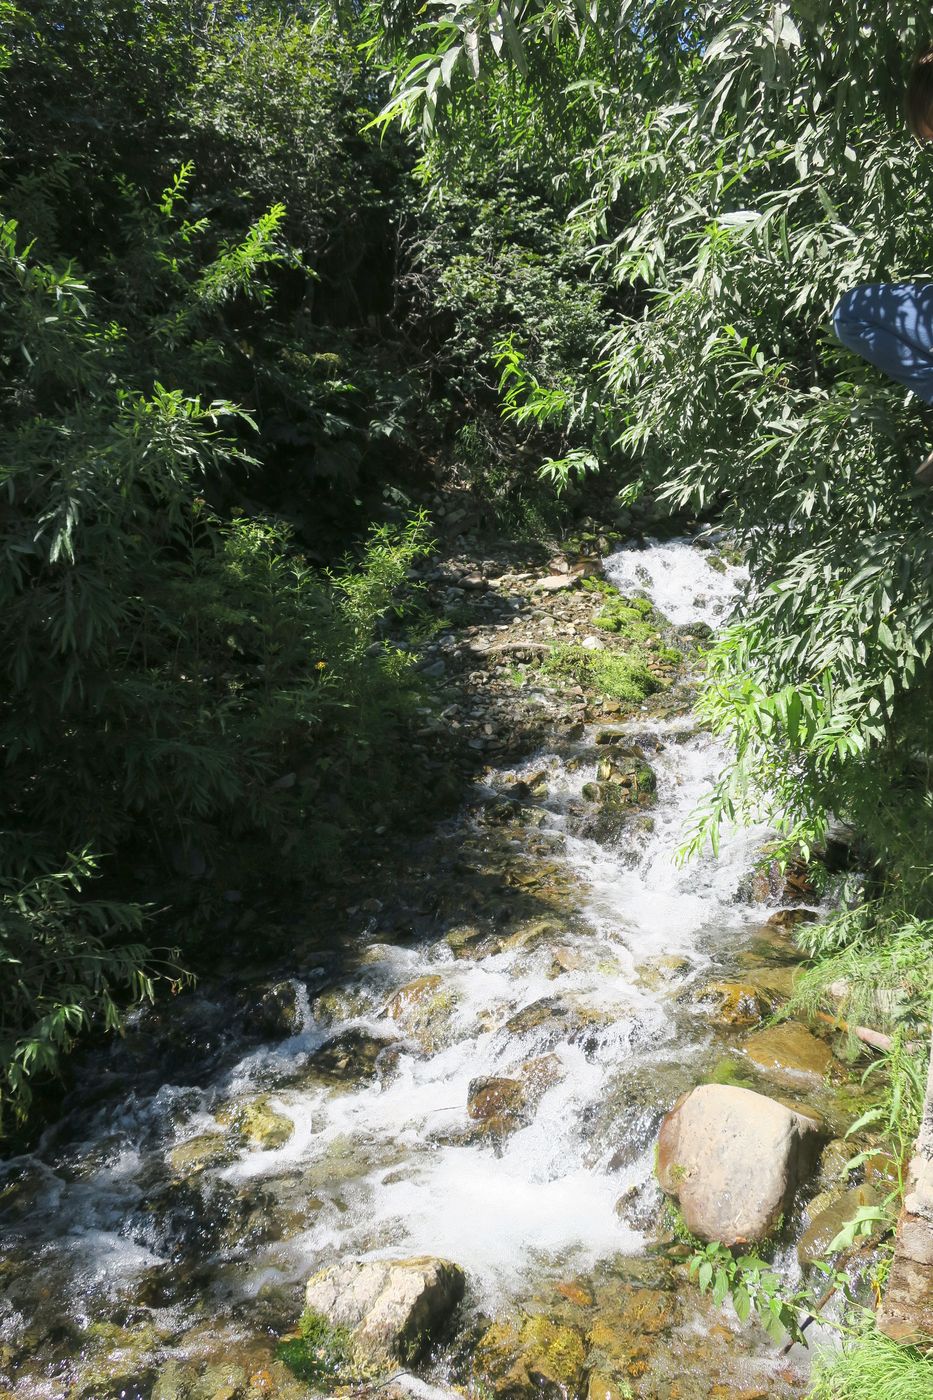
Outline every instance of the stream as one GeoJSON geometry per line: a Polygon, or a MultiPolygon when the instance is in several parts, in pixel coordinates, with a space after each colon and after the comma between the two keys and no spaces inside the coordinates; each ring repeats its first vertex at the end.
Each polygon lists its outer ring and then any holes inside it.
{"type": "MultiPolygon", "coordinates": [[[[657,1227],[661,1199],[653,1177],[658,1122],[682,1092],[708,1077],[768,1087],[741,1063],[740,1032],[711,1021],[698,997],[705,983],[739,976],[785,986],[799,955],[775,916],[782,901],[752,878],[764,830],[743,831],[725,840],[719,858],[676,864],[687,818],[726,762],[724,749],[695,725],[686,676],[661,708],[648,704],[614,724],[569,728],[521,764],[487,767],[464,809],[412,852],[412,869],[387,871],[386,893],[356,913],[365,926],[338,949],[309,947],[253,1007],[248,988],[228,979],[134,1018],[124,1040],[84,1058],[81,1083],[31,1154],[0,1163],[0,1393],[28,1400],[295,1395],[274,1356],[275,1337],[295,1323],[306,1277],[343,1257],[443,1255],[467,1271],[468,1296],[459,1330],[422,1368],[422,1390],[469,1384],[474,1343],[492,1319],[541,1314],[592,1335],[601,1315],[652,1303],[660,1323],[645,1323],[615,1362],[632,1395],[662,1399],[801,1395],[807,1358],[801,1347],[782,1357],[765,1336],[685,1285],[676,1239],[657,1227]],[[635,746],[656,777],[656,798],[614,831],[597,827],[587,806],[599,765],[616,745],[635,746]],[[394,912],[415,873],[436,898],[412,931],[394,912]],[[524,1086],[486,1112],[476,1082],[487,1078],[524,1086]],[[227,1390],[217,1366],[233,1366],[227,1390]]],[[[606,577],[624,593],[645,593],[674,628],[721,624],[742,593],[742,569],[714,567],[689,540],[622,549],[605,561],[606,577]]],[[[808,1098],[839,1131],[845,1120],[835,1089],[816,1085],[808,1098]]],[[[780,1259],[792,1281],[800,1275],[791,1244],[780,1259]]]]}

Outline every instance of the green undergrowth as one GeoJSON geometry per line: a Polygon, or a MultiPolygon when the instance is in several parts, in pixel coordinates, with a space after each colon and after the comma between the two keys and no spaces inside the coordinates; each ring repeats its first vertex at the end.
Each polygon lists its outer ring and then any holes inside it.
{"type": "Polygon", "coordinates": [[[598,693],[608,698],[635,704],[661,688],[661,682],[650,672],[641,654],[591,651],[577,644],[562,644],[555,647],[542,663],[541,670],[545,676],[563,684],[580,685],[585,691],[598,693]]]}
{"type": "Polygon", "coordinates": [[[639,597],[629,598],[617,594],[607,597],[603,610],[593,619],[596,626],[635,642],[646,642],[658,633],[658,617],[648,600],[639,597]]]}
{"type": "Polygon", "coordinates": [[[310,1385],[335,1385],[362,1378],[359,1363],[354,1359],[351,1335],[348,1329],[332,1325],[321,1315],[311,1310],[305,1310],[298,1323],[299,1336],[282,1340],[278,1345],[277,1354],[298,1379],[310,1385]]]}
{"type": "Polygon", "coordinates": [[[933,1400],[933,1360],[912,1348],[903,1346],[887,1338],[872,1325],[862,1334],[846,1342],[838,1353],[823,1349],[814,1357],[813,1386],[807,1400],[933,1400]]]}
{"type": "Polygon", "coordinates": [[[849,1025],[865,1025],[888,1033],[903,1028],[925,1041],[931,1017],[931,991],[929,973],[933,958],[933,921],[876,899],[843,911],[825,922],[804,926],[797,931],[797,942],[815,963],[799,980],[789,1011],[811,1013],[822,1009],[837,1012],[849,1025]]]}

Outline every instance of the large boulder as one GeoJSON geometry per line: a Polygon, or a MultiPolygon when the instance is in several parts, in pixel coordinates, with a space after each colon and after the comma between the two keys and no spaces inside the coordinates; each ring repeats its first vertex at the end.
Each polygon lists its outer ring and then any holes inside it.
{"type": "Polygon", "coordinates": [[[740,1087],[708,1083],[693,1089],[663,1118],[658,1139],[658,1178],[663,1191],[678,1200],[688,1229],[700,1238],[729,1246],[764,1239],[776,1229],[798,1183],[814,1165],[821,1145],[821,1128],[815,1120],[772,1099],[740,1087]]]}
{"type": "Polygon", "coordinates": [[[306,1307],[324,1317],[332,1326],[349,1328],[357,1357],[369,1364],[383,1365],[399,1360],[407,1362],[417,1359],[431,1339],[445,1326],[464,1294],[465,1277],[461,1267],[449,1261],[428,1256],[396,1260],[350,1260],[321,1271],[309,1280],[306,1290],[306,1307]]]}

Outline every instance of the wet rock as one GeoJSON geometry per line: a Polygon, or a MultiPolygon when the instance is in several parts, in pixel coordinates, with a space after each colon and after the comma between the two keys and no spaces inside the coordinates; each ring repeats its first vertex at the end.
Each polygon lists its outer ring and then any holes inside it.
{"type": "MultiPolygon", "coordinates": [[[[881,1199],[879,1193],[870,1185],[862,1185],[850,1189],[835,1199],[833,1203],[812,1215],[811,1222],[798,1242],[797,1252],[800,1262],[805,1265],[827,1257],[829,1245],[846,1224],[854,1218],[860,1207],[880,1205],[881,1199]]],[[[880,1226],[875,1224],[872,1231],[877,1232],[880,1226]]]]}
{"type": "Polygon", "coordinates": [[[670,1330],[678,1322],[678,1302],[676,1294],[667,1290],[648,1288],[636,1288],[623,1295],[620,1306],[614,1309],[601,1311],[590,1330],[589,1339],[591,1345],[611,1356],[621,1341],[656,1334],[670,1330]]]}
{"type": "Polygon", "coordinates": [[[447,1260],[426,1256],[399,1260],[345,1261],[317,1274],[306,1284],[306,1308],[323,1316],[330,1324],[350,1329],[355,1352],[366,1363],[383,1365],[395,1360],[414,1361],[422,1354],[426,1346],[449,1322],[464,1293],[465,1277],[459,1266],[447,1260]]]}
{"type": "Polygon", "coordinates": [[[597,779],[600,784],[619,786],[638,796],[655,793],[657,784],[655,772],[642,758],[624,755],[617,749],[610,754],[600,758],[597,767],[597,779]]]}
{"type": "Polygon", "coordinates": [[[519,1080],[503,1077],[480,1077],[471,1081],[468,1088],[467,1111],[471,1119],[482,1124],[485,1130],[497,1135],[502,1135],[527,1124],[532,1116],[526,1098],[524,1086],[519,1080]]]}
{"type": "Polygon", "coordinates": [[[239,1400],[244,1395],[248,1379],[246,1370],[243,1366],[233,1363],[210,1364],[192,1386],[186,1400],[239,1400]]]}
{"type": "Polygon", "coordinates": [[[843,1180],[845,1175],[844,1170],[846,1164],[855,1154],[854,1149],[851,1143],[842,1138],[834,1138],[827,1143],[820,1156],[819,1163],[819,1173],[820,1179],[825,1186],[832,1186],[843,1180]]]}
{"type": "Polygon", "coordinates": [[[395,993],[385,1008],[385,1014],[393,1019],[427,1053],[433,1053],[446,1041],[455,1004],[453,993],[444,986],[444,979],[436,974],[425,974],[406,984],[395,993]]]}
{"type": "Polygon", "coordinates": [[[285,1144],[293,1135],[294,1125],[291,1119],[273,1109],[268,1095],[262,1095],[242,1103],[231,1106],[217,1114],[218,1121],[233,1128],[246,1141],[265,1150],[277,1148],[285,1144]]]}
{"type": "Polygon", "coordinates": [[[364,1015],[371,1010],[371,1004],[364,992],[335,987],[323,992],[315,998],[311,1006],[311,1012],[315,1019],[326,1027],[364,1015]]]}
{"type": "Polygon", "coordinates": [[[782,929],[795,927],[803,923],[816,922],[819,916],[816,912],[808,909],[796,908],[779,910],[772,914],[766,921],[767,926],[780,928],[782,929]]]}
{"type": "Polygon", "coordinates": [[[689,972],[691,965],[689,958],[677,955],[665,955],[660,957],[647,959],[637,965],[637,977],[640,984],[654,991],[666,988],[689,972]]]}
{"type": "Polygon", "coordinates": [[[188,1400],[191,1386],[195,1379],[195,1374],[192,1368],[177,1361],[171,1360],[160,1368],[149,1400],[188,1400]]]}
{"type": "Polygon", "coordinates": [[[631,1185],[621,1194],[615,1204],[615,1212],[621,1221],[635,1231],[642,1233],[651,1229],[656,1223],[663,1199],[656,1182],[650,1180],[646,1182],[631,1185]]]}
{"type": "Polygon", "coordinates": [[[505,1029],[511,1035],[521,1036],[543,1028],[555,1031],[555,1039],[559,1038],[560,1034],[566,1027],[569,1013],[566,1005],[556,998],[543,998],[519,1010],[505,1024],[505,1029]]]}
{"type": "Polygon", "coordinates": [[[741,954],[739,960],[743,965],[741,980],[754,986],[757,990],[777,1003],[790,998],[793,994],[799,963],[795,962],[791,965],[774,965],[760,966],[759,957],[753,953],[747,958],[741,954]]]}
{"type": "Polygon", "coordinates": [[[631,1395],[631,1389],[626,1385],[623,1391],[621,1384],[608,1375],[595,1369],[590,1375],[587,1392],[587,1400],[622,1400],[631,1395]]]}
{"type": "Polygon", "coordinates": [[[376,1036],[357,1027],[336,1035],[310,1055],[306,1065],[300,1076],[302,1080],[313,1078],[336,1084],[350,1083],[358,1080],[374,1078],[383,1066],[384,1058],[391,1054],[396,1042],[376,1036]]]}
{"type": "Polygon", "coordinates": [[[565,932],[562,926],[548,920],[534,920],[523,925],[505,938],[500,947],[500,951],[530,951],[543,944],[551,943],[565,932]]]}
{"type": "Polygon", "coordinates": [[[219,1132],[206,1132],[175,1146],[168,1152],[168,1159],[172,1169],[178,1176],[189,1176],[229,1162],[235,1154],[234,1146],[228,1136],[219,1132]]]}
{"type": "Polygon", "coordinates": [[[768,994],[751,983],[741,982],[712,982],[706,984],[699,993],[699,998],[711,1020],[721,1025],[747,1027],[758,1024],[770,1015],[776,1003],[768,994]]]}
{"type": "Polygon", "coordinates": [[[481,960],[498,952],[502,945],[503,937],[487,929],[481,928],[475,925],[466,924],[457,926],[446,933],[445,939],[455,957],[461,959],[481,960]]]}
{"type": "Polygon", "coordinates": [[[564,1077],[565,1072],[563,1064],[556,1054],[547,1054],[525,1061],[521,1067],[521,1079],[526,1100],[530,1108],[536,1108],[544,1094],[564,1077]]]}
{"type": "Polygon", "coordinates": [[[602,783],[586,783],[581,791],[585,800],[596,805],[597,811],[582,811],[571,823],[572,829],[582,836],[608,846],[617,840],[629,822],[633,812],[638,810],[637,794],[632,788],[616,784],[602,783]]]}
{"type": "Polygon", "coordinates": [[[812,1168],[820,1148],[819,1124],[776,1101],[746,1089],[725,1085],[702,1085],[689,1092],[663,1120],[658,1139],[658,1179],[664,1192],[678,1200],[688,1229],[699,1237],[729,1245],[761,1240],[774,1231],[789,1205],[795,1188],[812,1168]]]}
{"type": "Polygon", "coordinates": [[[496,1396],[505,1399],[513,1397],[541,1396],[548,1400],[566,1400],[584,1395],[586,1350],[583,1336],[579,1330],[542,1316],[494,1322],[480,1340],[474,1358],[474,1365],[478,1378],[496,1396]]]}
{"type": "Polygon", "coordinates": [[[593,1294],[584,1284],[571,1280],[556,1283],[556,1292],[577,1308],[590,1308],[593,1303],[593,1294]]]}
{"type": "Polygon", "coordinates": [[[301,1030],[302,1018],[302,988],[295,980],[284,980],[262,988],[256,1002],[246,1009],[243,1020],[248,1029],[268,1038],[285,1038],[301,1030]]]}
{"type": "Polygon", "coordinates": [[[586,965],[586,960],[582,952],[578,949],[562,945],[558,945],[552,949],[552,962],[548,974],[551,979],[571,972],[578,971],[586,965]]]}
{"type": "Polygon", "coordinates": [[[833,1056],[827,1044],[816,1037],[799,1022],[787,1021],[750,1036],[745,1042],[743,1048],[748,1059],[762,1072],[780,1081],[791,1083],[807,1080],[822,1080],[832,1064],[833,1056]]]}
{"type": "Polygon", "coordinates": [[[598,1042],[598,1031],[612,1021],[612,1013],[605,1008],[591,1007],[562,1001],[558,998],[547,997],[539,1000],[522,1009],[506,1021],[505,1030],[511,1035],[532,1037],[537,1043],[536,1048],[543,1052],[562,1042],[580,1045],[587,1054],[592,1053],[598,1042]]]}

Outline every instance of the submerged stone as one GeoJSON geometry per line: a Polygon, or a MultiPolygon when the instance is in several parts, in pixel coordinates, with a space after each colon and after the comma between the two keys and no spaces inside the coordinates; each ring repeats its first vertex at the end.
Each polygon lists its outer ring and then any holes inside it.
{"type": "Polygon", "coordinates": [[[722,1025],[746,1027],[758,1024],[770,1015],[776,1003],[768,994],[749,982],[733,982],[724,981],[707,983],[700,991],[699,998],[711,1020],[722,1025]]]}
{"type": "Polygon", "coordinates": [[[748,1037],[743,1047],[746,1056],[759,1070],[776,1078],[791,1082],[809,1079],[823,1080],[833,1061],[832,1052],[824,1041],[820,1040],[799,1022],[787,1021],[748,1037]]]}
{"type": "Polygon", "coordinates": [[[494,1322],[480,1340],[474,1358],[474,1368],[481,1382],[497,1397],[540,1396],[563,1400],[584,1395],[586,1350],[583,1336],[577,1329],[542,1316],[494,1322]]]}

